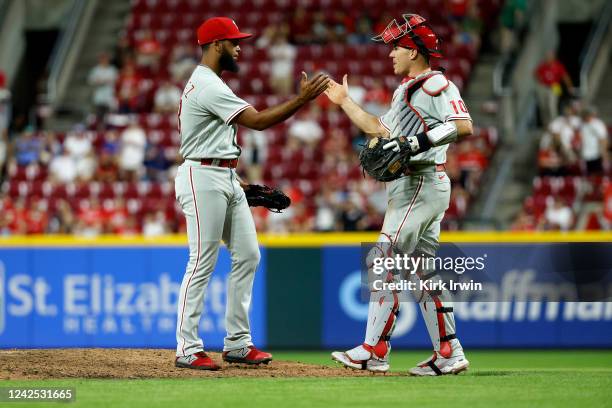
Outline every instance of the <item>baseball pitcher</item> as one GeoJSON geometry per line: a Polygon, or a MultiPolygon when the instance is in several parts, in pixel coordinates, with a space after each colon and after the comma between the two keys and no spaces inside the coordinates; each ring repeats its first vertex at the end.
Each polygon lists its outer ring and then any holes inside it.
{"type": "Polygon", "coordinates": [[[272,360],[272,355],[257,349],[252,343],[248,315],[254,276],[260,257],[255,227],[244,190],[248,186],[238,178],[235,170],[241,150],[236,139],[237,125],[259,130],[266,129],[288,118],[304,105],[324,91],[328,85],[330,78],[321,74],[310,80],[302,73],[299,95],[282,104],[259,112],[232,92],[220,76],[223,71],[237,72],[241,41],[253,35],[241,32],[233,20],[223,17],[214,17],[205,21],[197,30],[197,39],[203,53],[201,60],[186,85],[182,96],[178,114],[181,139],[180,153],[185,160],[178,170],[175,182],[176,197],[186,217],[189,248],[189,258],[178,299],[176,367],[215,370],[220,368],[204,351],[203,342],[198,333],[198,326],[203,308],[205,291],[217,259],[220,241],[224,241],[231,253],[232,265],[227,285],[226,325],[227,333],[224,342],[223,360],[229,362],[259,365],[272,360]]]}
{"type": "MultiPolygon", "coordinates": [[[[355,124],[370,137],[369,147],[380,146],[380,152],[397,152],[401,160],[380,160],[372,169],[369,163],[372,155],[361,153],[362,164],[369,175],[380,174],[379,180],[387,181],[388,204],[383,226],[378,240],[379,244],[373,251],[391,249],[398,253],[434,257],[439,245],[440,223],[449,204],[451,184],[444,167],[448,145],[459,138],[473,134],[471,118],[456,86],[441,72],[432,70],[429,62],[431,58],[441,58],[438,38],[422,16],[405,13],[403,22],[391,21],[384,31],[372,40],[391,45],[389,57],[393,60],[394,73],[404,77],[394,94],[389,112],[379,117],[367,113],[348,96],[347,75],[344,76],[342,85],[332,81],[325,93],[333,103],[338,104],[355,124]],[[380,163],[385,164],[382,172],[380,163]]],[[[469,365],[456,334],[452,304],[446,291],[429,291],[422,294],[419,304],[434,348],[433,356],[409,370],[410,374],[420,376],[456,374],[467,369],[469,365]]],[[[376,291],[372,288],[364,343],[345,352],[334,352],[331,357],[345,366],[375,372],[386,372],[389,368],[390,340],[400,305],[397,293],[386,290],[376,291]]],[[[416,275],[423,280],[431,279],[436,273],[432,270],[419,270],[416,275]]]]}

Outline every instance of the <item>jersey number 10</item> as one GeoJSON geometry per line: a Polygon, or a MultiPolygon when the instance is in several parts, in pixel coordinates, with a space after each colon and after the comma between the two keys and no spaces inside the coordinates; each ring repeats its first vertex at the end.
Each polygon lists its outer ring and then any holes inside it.
{"type": "Polygon", "coordinates": [[[460,114],[459,110],[460,109],[460,111],[464,113],[468,113],[467,107],[466,106],[462,100],[457,101],[450,101],[451,104],[456,114],[460,114]],[[457,105],[459,106],[459,109],[458,108],[457,105]]]}

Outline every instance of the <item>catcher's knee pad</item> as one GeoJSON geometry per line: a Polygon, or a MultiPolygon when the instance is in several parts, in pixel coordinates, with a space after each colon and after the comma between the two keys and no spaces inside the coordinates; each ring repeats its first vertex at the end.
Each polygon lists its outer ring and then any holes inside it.
{"type": "Polygon", "coordinates": [[[389,236],[382,232],[378,241],[375,245],[371,247],[366,256],[365,262],[368,278],[368,287],[371,292],[381,290],[374,288],[374,281],[378,281],[389,282],[393,281],[396,271],[392,269],[387,269],[384,264],[384,260],[388,258],[392,258],[395,254],[392,243],[389,236]]]}

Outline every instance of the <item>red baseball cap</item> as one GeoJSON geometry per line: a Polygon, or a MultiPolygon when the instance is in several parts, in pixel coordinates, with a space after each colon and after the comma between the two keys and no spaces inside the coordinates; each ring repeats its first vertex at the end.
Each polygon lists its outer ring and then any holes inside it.
{"type": "Polygon", "coordinates": [[[210,43],[214,41],[222,40],[241,39],[252,37],[253,34],[240,32],[237,25],[234,20],[226,17],[212,17],[202,23],[197,30],[197,36],[198,44],[202,45],[210,43]]]}

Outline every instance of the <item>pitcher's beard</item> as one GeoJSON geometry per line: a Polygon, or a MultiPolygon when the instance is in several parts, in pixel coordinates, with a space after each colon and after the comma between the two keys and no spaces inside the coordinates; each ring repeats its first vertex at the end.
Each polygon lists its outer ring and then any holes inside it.
{"type": "Polygon", "coordinates": [[[219,61],[220,67],[222,71],[228,71],[233,73],[237,73],[239,71],[239,67],[235,60],[233,58],[230,53],[224,50],[221,56],[219,61]]]}

